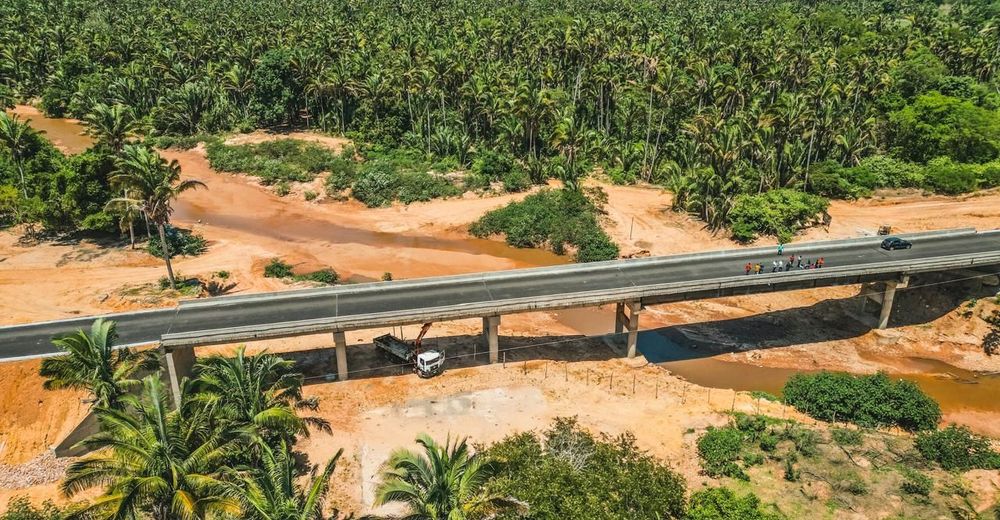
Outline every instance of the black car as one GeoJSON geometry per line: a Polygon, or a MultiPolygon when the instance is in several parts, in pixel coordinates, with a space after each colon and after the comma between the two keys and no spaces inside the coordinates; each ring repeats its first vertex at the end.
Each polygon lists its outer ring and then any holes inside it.
{"type": "Polygon", "coordinates": [[[905,249],[909,249],[912,247],[912,243],[906,240],[899,238],[895,237],[885,238],[881,244],[882,249],[888,250],[905,249]]]}

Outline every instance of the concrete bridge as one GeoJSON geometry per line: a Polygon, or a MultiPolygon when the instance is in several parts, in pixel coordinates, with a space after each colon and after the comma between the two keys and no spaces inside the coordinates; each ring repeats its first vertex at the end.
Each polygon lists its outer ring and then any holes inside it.
{"type": "MultiPolygon", "coordinates": [[[[105,315],[119,323],[121,346],[160,343],[164,351],[167,370],[173,391],[178,392],[180,379],[190,372],[195,360],[194,347],[326,333],[332,333],[339,379],[348,377],[345,331],[482,317],[483,339],[492,363],[498,360],[498,331],[502,315],[616,303],[616,333],[627,332],[628,356],[635,356],[640,313],[645,306],[668,302],[852,284],[878,284],[881,303],[880,328],[887,326],[896,289],[906,284],[911,274],[967,270],[973,277],[1000,273],[1000,230],[981,232],[969,228],[940,231],[900,235],[914,243],[911,250],[886,251],[880,248],[881,236],[786,245],[781,258],[773,247],[739,249],[691,254],[354,285],[186,301],[174,308],[105,315]],[[824,268],[771,272],[772,261],[800,254],[806,259],[824,258],[824,268]],[[747,261],[764,265],[762,274],[744,274],[747,261]]],[[[51,344],[51,337],[88,326],[96,316],[0,327],[0,361],[59,354],[51,344]]]]}

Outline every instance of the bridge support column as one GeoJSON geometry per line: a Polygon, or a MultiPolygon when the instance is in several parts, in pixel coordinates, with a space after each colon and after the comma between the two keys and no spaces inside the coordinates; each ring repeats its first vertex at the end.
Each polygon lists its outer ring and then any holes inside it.
{"type": "Polygon", "coordinates": [[[624,312],[625,306],[625,302],[616,302],[615,319],[615,334],[618,335],[622,334],[624,330],[624,326],[628,319],[624,312]]]}
{"type": "Polygon", "coordinates": [[[491,364],[499,362],[499,353],[498,330],[500,322],[500,316],[491,316],[487,317],[483,317],[483,337],[485,345],[489,350],[489,361],[491,364]]]}
{"type": "Polygon", "coordinates": [[[192,375],[196,357],[193,347],[182,347],[167,351],[163,349],[163,359],[166,370],[166,374],[175,407],[179,406],[181,398],[181,384],[183,379],[192,375]]]}
{"type": "Polygon", "coordinates": [[[333,335],[335,346],[336,363],[337,373],[337,380],[342,381],[347,380],[349,374],[346,355],[347,343],[345,333],[341,331],[342,332],[334,332],[333,335]]]}
{"type": "Polygon", "coordinates": [[[896,291],[897,288],[904,288],[908,285],[909,277],[904,275],[901,281],[891,281],[885,283],[885,290],[882,297],[882,306],[878,323],[878,329],[886,329],[890,317],[896,291]]]}
{"type": "Polygon", "coordinates": [[[627,345],[628,358],[634,358],[637,353],[637,343],[639,315],[642,308],[640,301],[634,301],[627,304],[629,309],[628,324],[627,322],[628,333],[626,347],[627,345]]]}

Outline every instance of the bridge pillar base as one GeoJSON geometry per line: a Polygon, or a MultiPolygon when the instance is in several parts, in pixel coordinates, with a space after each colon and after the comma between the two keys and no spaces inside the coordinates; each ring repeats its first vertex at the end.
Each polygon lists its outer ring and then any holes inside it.
{"type": "Polygon", "coordinates": [[[342,381],[347,380],[349,376],[346,353],[347,345],[346,337],[344,332],[334,332],[333,336],[335,347],[335,351],[337,374],[337,380],[342,381]]]}
{"type": "Polygon", "coordinates": [[[885,283],[885,290],[882,297],[882,304],[877,329],[883,329],[887,328],[891,313],[895,295],[897,288],[904,288],[908,286],[909,276],[904,275],[900,281],[891,281],[885,283]]]}
{"type": "Polygon", "coordinates": [[[639,315],[642,309],[641,303],[637,301],[626,304],[629,310],[627,326],[628,330],[627,343],[626,342],[628,358],[634,358],[637,353],[637,341],[639,325],[639,315]]]}
{"type": "Polygon", "coordinates": [[[184,379],[192,375],[196,357],[193,347],[182,347],[173,349],[169,352],[162,348],[162,355],[166,371],[166,375],[172,396],[174,406],[179,407],[181,400],[181,385],[184,379]]]}
{"type": "Polygon", "coordinates": [[[487,317],[483,317],[483,333],[485,345],[489,350],[489,362],[492,364],[499,362],[499,353],[498,330],[500,322],[500,316],[491,316],[487,317]]]}

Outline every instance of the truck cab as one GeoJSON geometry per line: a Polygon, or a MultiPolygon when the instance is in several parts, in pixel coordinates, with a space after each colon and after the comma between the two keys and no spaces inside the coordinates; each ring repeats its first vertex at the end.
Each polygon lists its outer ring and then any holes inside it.
{"type": "Polygon", "coordinates": [[[443,368],[445,358],[442,352],[435,350],[428,350],[417,354],[415,361],[416,369],[419,376],[425,378],[433,377],[441,372],[443,368]]]}

